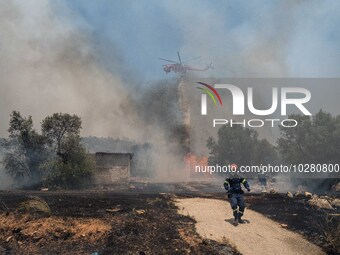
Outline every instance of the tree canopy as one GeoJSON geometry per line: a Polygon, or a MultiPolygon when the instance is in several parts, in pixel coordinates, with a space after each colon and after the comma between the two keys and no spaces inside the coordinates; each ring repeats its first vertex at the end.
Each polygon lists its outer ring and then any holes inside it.
{"type": "Polygon", "coordinates": [[[294,164],[301,163],[340,163],[340,116],[334,117],[330,114],[320,110],[318,113],[311,117],[298,115],[290,115],[289,118],[296,119],[299,123],[295,128],[280,127],[281,135],[277,142],[279,151],[281,154],[285,162],[294,164]]]}
{"type": "Polygon", "coordinates": [[[42,133],[48,140],[51,144],[55,143],[58,152],[60,153],[61,145],[64,138],[71,135],[75,135],[79,136],[82,123],[80,118],[76,115],[72,115],[65,113],[66,114],[58,113],[54,113],[53,115],[45,118],[42,123],[42,133]]]}
{"type": "Polygon", "coordinates": [[[238,126],[232,127],[225,125],[218,130],[217,141],[211,137],[207,140],[207,146],[210,151],[209,164],[215,164],[224,165],[234,163],[241,165],[248,165],[266,163],[272,163],[277,160],[277,156],[275,148],[265,139],[259,140],[258,138],[258,134],[255,130],[238,126]]]}
{"type": "Polygon", "coordinates": [[[11,141],[7,144],[11,149],[6,154],[4,160],[4,164],[7,171],[10,175],[14,177],[17,181],[21,181],[23,177],[28,176],[40,182],[42,175],[40,166],[47,157],[47,153],[46,140],[44,136],[38,134],[33,128],[33,124],[32,117],[25,118],[17,111],[13,111],[10,117],[10,125],[8,130],[11,141]]]}
{"type": "Polygon", "coordinates": [[[10,119],[9,134],[10,140],[6,143],[9,148],[4,159],[4,166],[7,171],[17,182],[21,182],[25,181],[32,184],[45,182],[49,185],[55,187],[74,188],[78,188],[83,186],[85,180],[90,176],[94,166],[93,162],[89,158],[85,149],[81,143],[80,135],[81,123],[81,118],[75,115],[56,113],[51,116],[47,116],[42,122],[41,128],[42,134],[37,133],[33,128],[32,116],[24,117],[17,111],[13,111],[10,119]]]}

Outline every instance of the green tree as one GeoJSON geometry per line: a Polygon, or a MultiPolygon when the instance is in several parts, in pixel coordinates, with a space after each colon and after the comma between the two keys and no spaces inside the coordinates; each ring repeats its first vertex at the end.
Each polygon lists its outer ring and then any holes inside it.
{"type": "Polygon", "coordinates": [[[65,114],[59,113],[54,113],[53,115],[45,118],[42,123],[42,132],[44,136],[48,139],[49,143],[56,146],[56,152],[61,154],[61,145],[64,138],[70,136],[75,136],[73,135],[79,136],[82,123],[81,118],[76,115],[65,114]]]}
{"type": "Polygon", "coordinates": [[[266,140],[258,140],[258,135],[255,130],[241,127],[236,125],[232,127],[225,125],[218,130],[217,141],[216,141],[210,136],[207,141],[207,146],[210,151],[209,164],[216,164],[223,165],[232,163],[236,163],[240,165],[247,165],[258,164],[273,163],[277,158],[277,154],[274,147],[266,140]]]}
{"type": "Polygon", "coordinates": [[[48,158],[48,151],[46,145],[46,141],[44,136],[38,134],[33,128],[33,123],[31,115],[27,118],[21,116],[20,112],[16,111],[13,111],[10,117],[10,123],[8,131],[11,140],[7,143],[8,151],[5,155],[3,162],[8,173],[18,181],[22,181],[25,177],[29,177],[32,181],[37,182],[41,181],[42,175],[40,165],[48,158]]]}
{"type": "Polygon", "coordinates": [[[55,157],[47,164],[46,163],[45,168],[49,169],[49,173],[47,180],[47,184],[52,187],[73,188],[79,188],[84,187],[86,182],[89,178],[94,167],[94,162],[87,154],[85,149],[81,143],[80,133],[81,125],[81,118],[76,115],[64,114],[60,113],[56,113],[45,118],[42,123],[42,133],[46,138],[55,153],[55,157]]]}
{"type": "Polygon", "coordinates": [[[92,172],[95,166],[93,160],[89,157],[81,143],[81,138],[76,135],[70,135],[61,141],[60,148],[62,156],[55,157],[47,166],[50,170],[50,173],[47,179],[47,184],[49,187],[56,188],[60,187],[70,189],[82,188],[86,187],[89,183],[92,172]]]}
{"type": "Polygon", "coordinates": [[[340,116],[333,117],[331,114],[324,112],[321,109],[318,113],[311,117],[298,115],[291,115],[288,117],[298,121],[298,125],[294,128],[280,127],[281,136],[277,142],[279,150],[285,162],[294,164],[301,163],[340,163],[340,116]]]}
{"type": "Polygon", "coordinates": [[[261,139],[256,142],[252,150],[252,164],[256,164],[257,165],[262,164],[266,164],[271,163],[271,164],[279,162],[278,161],[278,157],[277,148],[270,143],[265,139],[261,139]]]}
{"type": "Polygon", "coordinates": [[[20,184],[31,184],[45,182],[53,187],[74,188],[83,187],[86,181],[90,179],[91,172],[94,167],[94,163],[88,156],[84,147],[82,146],[80,137],[81,119],[76,115],[57,113],[45,118],[42,123],[42,135],[38,134],[33,128],[33,122],[31,116],[27,118],[21,116],[19,112],[13,111],[11,115],[9,133],[10,140],[5,142],[7,151],[3,161],[5,167],[8,173],[20,184]]]}

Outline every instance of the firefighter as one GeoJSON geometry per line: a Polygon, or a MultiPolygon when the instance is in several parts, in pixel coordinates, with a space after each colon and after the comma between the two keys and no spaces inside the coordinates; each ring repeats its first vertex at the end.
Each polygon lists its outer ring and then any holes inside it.
{"type": "Polygon", "coordinates": [[[224,187],[227,191],[228,195],[228,197],[230,200],[231,207],[233,211],[233,215],[235,220],[235,224],[240,223],[245,223],[242,219],[243,214],[245,209],[244,195],[244,191],[242,189],[242,185],[246,188],[248,192],[250,192],[250,188],[248,183],[246,179],[244,178],[239,177],[236,171],[237,169],[237,165],[233,163],[232,169],[233,171],[230,177],[230,178],[225,179],[224,186],[224,187]]]}
{"type": "Polygon", "coordinates": [[[258,176],[258,180],[260,184],[261,192],[267,192],[267,176],[265,174],[261,173],[258,176]]]}

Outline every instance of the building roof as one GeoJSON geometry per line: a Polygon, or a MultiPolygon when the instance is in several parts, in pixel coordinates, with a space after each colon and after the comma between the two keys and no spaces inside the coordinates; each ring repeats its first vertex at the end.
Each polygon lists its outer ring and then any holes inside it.
{"type": "Polygon", "coordinates": [[[123,152],[97,152],[94,154],[98,155],[97,154],[101,155],[99,154],[106,155],[128,155],[130,158],[131,160],[134,154],[133,153],[123,152]]]}

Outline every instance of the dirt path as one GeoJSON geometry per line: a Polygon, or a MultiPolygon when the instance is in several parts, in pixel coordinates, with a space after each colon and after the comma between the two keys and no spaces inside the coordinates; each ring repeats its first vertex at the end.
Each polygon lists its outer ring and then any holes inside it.
{"type": "Polygon", "coordinates": [[[197,231],[202,237],[220,242],[225,238],[239,250],[239,252],[245,255],[255,255],[259,254],[263,255],[286,254],[284,255],[300,254],[312,255],[319,254],[325,254],[319,247],[309,242],[300,235],[290,231],[282,227],[277,223],[254,211],[246,209],[244,220],[248,223],[235,226],[234,227],[232,213],[229,202],[215,199],[199,198],[186,198],[184,199],[176,199],[175,203],[179,208],[179,214],[188,215],[194,218],[197,222],[196,227],[197,231]]]}

